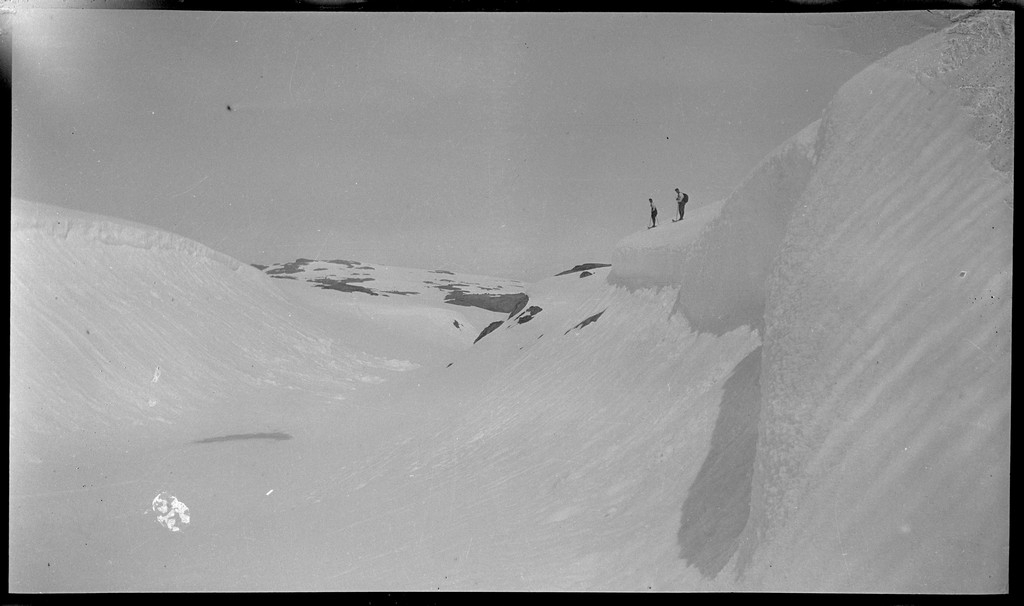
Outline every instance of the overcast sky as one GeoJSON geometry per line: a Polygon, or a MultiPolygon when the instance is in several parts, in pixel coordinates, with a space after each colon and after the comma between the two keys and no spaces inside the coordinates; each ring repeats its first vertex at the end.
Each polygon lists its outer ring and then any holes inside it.
{"type": "Polygon", "coordinates": [[[840,85],[879,57],[944,25],[945,19],[926,13],[786,15],[688,14],[440,14],[240,13],[103,10],[20,10],[14,20],[13,63],[12,196],[131,219],[185,235],[244,261],[265,264],[302,258],[336,258],[536,280],[582,262],[610,262],[615,241],[649,223],[648,198],[653,197],[665,222],[674,214],[674,187],[690,193],[690,209],[725,198],[767,152],[817,118],[840,85]]]}

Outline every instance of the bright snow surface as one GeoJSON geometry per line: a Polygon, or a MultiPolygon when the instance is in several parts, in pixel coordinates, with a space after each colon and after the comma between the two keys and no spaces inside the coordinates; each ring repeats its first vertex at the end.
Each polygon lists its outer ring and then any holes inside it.
{"type": "Polygon", "coordinates": [[[1013,15],[980,12],[894,53],[845,85],[818,121],[775,150],[726,201],[687,208],[687,219],[629,236],[619,246],[613,264],[528,284],[395,268],[375,288],[412,292],[400,284],[448,279],[529,294],[527,305],[514,316],[446,303],[433,291],[387,297],[319,288],[269,275],[179,236],[123,221],[12,199],[9,587],[13,591],[429,589],[732,590],[999,592],[1008,587],[1009,454],[1012,252],[1013,15]],[[188,508],[189,522],[170,532],[153,507],[174,498],[188,508]],[[473,345],[479,330],[497,319],[504,323],[473,345]]]}

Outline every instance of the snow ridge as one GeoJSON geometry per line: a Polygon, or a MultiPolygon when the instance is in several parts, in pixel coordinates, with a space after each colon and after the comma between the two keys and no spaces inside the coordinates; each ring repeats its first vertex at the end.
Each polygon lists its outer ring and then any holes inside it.
{"type": "Polygon", "coordinates": [[[763,287],[773,257],[781,242],[790,213],[806,184],[816,161],[820,120],[809,125],[774,150],[754,168],[741,186],[725,200],[688,212],[684,220],[627,237],[618,244],[610,283],[631,288],[682,285],[674,310],[683,314],[695,329],[720,335],[742,325],[760,327],[764,304],[763,287]]]}
{"type": "Polygon", "coordinates": [[[234,271],[245,266],[247,274],[252,268],[230,256],[183,236],[131,221],[62,208],[42,203],[26,201],[12,197],[11,232],[30,230],[64,240],[90,241],[112,246],[126,246],[146,250],[160,249],[179,252],[198,257],[204,257],[225,265],[234,271]]]}

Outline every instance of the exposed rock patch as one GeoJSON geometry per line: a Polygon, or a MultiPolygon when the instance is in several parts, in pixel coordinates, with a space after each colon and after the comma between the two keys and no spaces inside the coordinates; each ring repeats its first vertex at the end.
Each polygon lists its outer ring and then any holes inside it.
{"type": "Polygon", "coordinates": [[[360,282],[372,281],[372,278],[350,278],[344,279],[318,278],[318,279],[308,281],[316,284],[318,288],[329,289],[344,292],[358,292],[375,296],[380,296],[376,291],[354,284],[360,282]]]}
{"type": "Polygon", "coordinates": [[[476,307],[490,311],[502,313],[508,313],[510,318],[523,309],[530,299],[525,293],[499,294],[470,293],[463,290],[457,285],[437,286],[438,289],[451,291],[445,297],[444,302],[450,304],[471,307],[476,307]]]}
{"type": "Polygon", "coordinates": [[[283,264],[279,267],[267,270],[266,273],[269,275],[273,275],[299,273],[303,271],[302,267],[313,262],[313,260],[301,258],[293,262],[288,262],[283,264]]]}
{"type": "Polygon", "coordinates": [[[495,321],[485,327],[474,341],[474,344],[495,330],[502,325],[505,321],[495,321]]]}
{"type": "Polygon", "coordinates": [[[559,276],[580,272],[581,272],[603,267],[610,267],[612,264],[598,263],[587,263],[578,265],[554,275],[559,276]]]}
{"type": "Polygon", "coordinates": [[[564,334],[567,334],[573,330],[577,329],[581,329],[586,326],[597,321],[606,310],[602,310],[602,311],[590,316],[579,323],[565,332],[564,334]]]}
{"type": "Polygon", "coordinates": [[[533,319],[536,315],[543,310],[538,306],[531,306],[523,312],[517,317],[517,323],[522,324],[528,322],[533,319]]]}

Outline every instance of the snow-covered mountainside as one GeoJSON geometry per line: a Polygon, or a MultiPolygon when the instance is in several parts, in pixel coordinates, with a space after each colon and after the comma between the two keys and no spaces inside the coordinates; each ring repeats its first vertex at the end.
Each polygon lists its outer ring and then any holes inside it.
{"type": "Polygon", "coordinates": [[[726,200],[690,207],[685,219],[623,238],[610,265],[589,262],[532,284],[333,260],[300,260],[257,270],[179,237],[125,222],[12,200],[10,588],[15,591],[118,590],[739,590],[917,592],[1003,592],[1008,588],[1010,358],[1012,309],[1013,14],[973,12],[866,69],[841,89],[820,118],[771,153],[726,200]],[[453,304],[519,293],[509,311],[453,304]],[[166,522],[171,495],[190,508],[174,532],[166,522]]]}

